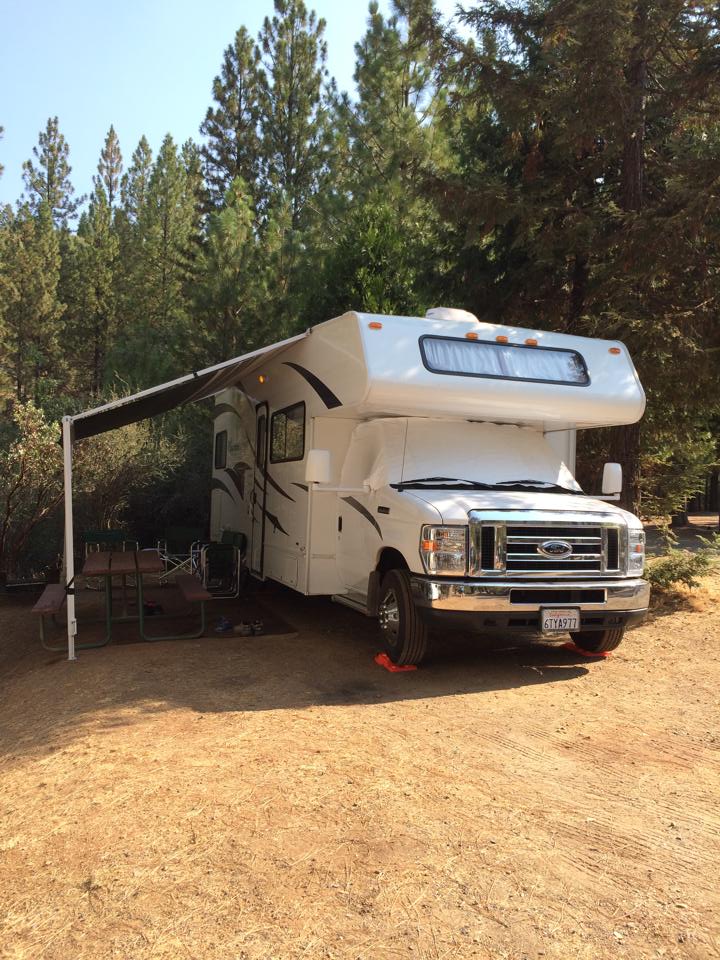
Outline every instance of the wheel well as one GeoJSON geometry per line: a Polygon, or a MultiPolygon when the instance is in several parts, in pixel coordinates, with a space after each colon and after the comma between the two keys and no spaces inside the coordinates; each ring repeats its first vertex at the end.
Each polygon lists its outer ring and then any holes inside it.
{"type": "Polygon", "coordinates": [[[409,569],[406,561],[402,554],[396,549],[388,547],[383,549],[378,559],[376,570],[381,577],[391,569],[409,569]]]}

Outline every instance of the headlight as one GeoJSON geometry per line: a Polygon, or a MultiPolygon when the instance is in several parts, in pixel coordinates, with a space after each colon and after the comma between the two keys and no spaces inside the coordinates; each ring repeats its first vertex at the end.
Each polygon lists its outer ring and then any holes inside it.
{"type": "Polygon", "coordinates": [[[466,571],[467,537],[467,526],[433,526],[425,525],[421,530],[420,553],[427,574],[454,575],[464,575],[466,571]]]}
{"type": "Polygon", "coordinates": [[[628,530],[628,574],[634,573],[641,574],[644,568],[645,552],[645,532],[641,529],[631,529],[628,530]]]}

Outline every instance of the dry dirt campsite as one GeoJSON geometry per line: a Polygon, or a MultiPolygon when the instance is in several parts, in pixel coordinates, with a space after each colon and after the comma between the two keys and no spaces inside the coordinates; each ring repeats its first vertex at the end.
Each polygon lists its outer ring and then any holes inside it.
{"type": "Polygon", "coordinates": [[[375,631],[360,615],[322,600],[301,598],[274,586],[260,595],[265,608],[292,621],[299,634],[278,640],[229,636],[161,644],[121,644],[82,653],[74,665],[39,648],[28,602],[2,600],[2,697],[0,829],[0,954],[4,960],[100,960],[104,958],[221,960],[439,958],[708,958],[720,956],[720,735],[718,731],[720,577],[689,598],[660,609],[606,661],[586,660],[555,648],[486,651],[460,640],[415,673],[389,674],[374,663],[375,631]]]}

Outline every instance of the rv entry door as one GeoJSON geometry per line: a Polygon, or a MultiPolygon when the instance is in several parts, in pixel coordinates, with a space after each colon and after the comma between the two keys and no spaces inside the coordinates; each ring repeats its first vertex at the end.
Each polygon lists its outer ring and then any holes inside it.
{"type": "Polygon", "coordinates": [[[253,489],[250,499],[251,506],[250,569],[252,573],[259,577],[263,577],[265,514],[265,506],[267,478],[268,432],[268,403],[260,403],[256,409],[256,436],[253,489]]]}

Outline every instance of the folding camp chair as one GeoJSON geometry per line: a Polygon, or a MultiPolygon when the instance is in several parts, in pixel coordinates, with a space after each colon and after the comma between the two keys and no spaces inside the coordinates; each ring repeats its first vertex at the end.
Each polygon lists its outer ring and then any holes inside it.
{"type": "Polygon", "coordinates": [[[163,585],[179,574],[190,574],[197,575],[199,569],[200,551],[204,542],[203,532],[200,528],[186,527],[172,527],[168,529],[166,537],[157,541],[157,549],[164,564],[164,571],[159,577],[158,582],[163,585]]]}
{"type": "Polygon", "coordinates": [[[200,574],[203,585],[213,598],[236,598],[240,592],[241,557],[240,548],[234,543],[223,542],[207,544],[200,549],[200,574]]]}

